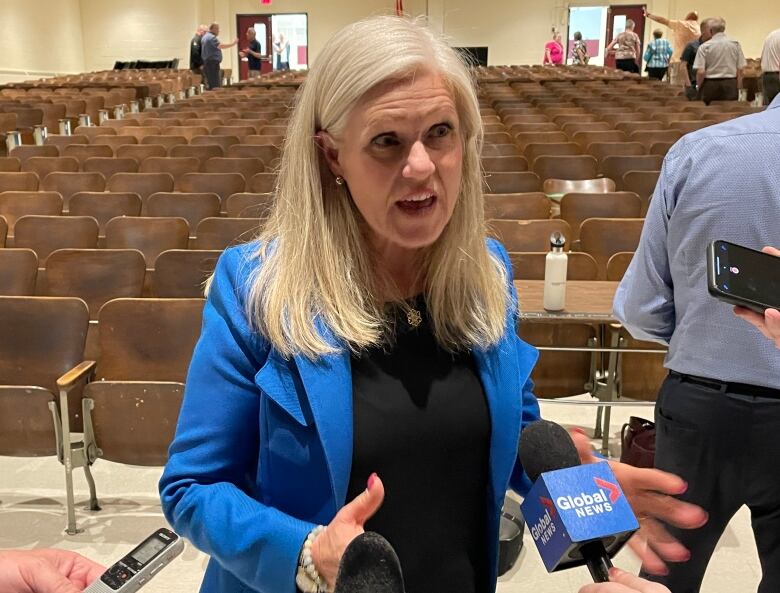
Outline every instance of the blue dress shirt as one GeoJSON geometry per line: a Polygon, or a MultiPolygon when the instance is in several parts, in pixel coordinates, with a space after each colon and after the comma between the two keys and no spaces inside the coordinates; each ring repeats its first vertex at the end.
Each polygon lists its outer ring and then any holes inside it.
{"type": "MultiPolygon", "coordinates": [[[[209,593],[294,593],[297,561],[305,537],[316,524],[327,524],[346,501],[352,458],[352,386],[349,350],[324,326],[318,325],[323,336],[341,351],[313,360],[298,356],[286,360],[259,334],[250,328],[244,308],[252,270],[261,264],[250,256],[259,247],[254,243],[226,250],[219,260],[204,311],[202,334],[193,354],[177,430],[160,486],[163,512],[175,530],[211,556],[201,591],[209,593]]],[[[539,353],[516,336],[517,300],[511,281],[511,266],[504,248],[491,239],[489,249],[507,268],[512,305],[507,315],[504,335],[495,346],[473,350],[476,368],[486,396],[491,423],[485,550],[493,584],[496,579],[500,511],[508,485],[523,493],[531,486],[516,458],[520,429],[540,416],[529,377],[539,353]]]]}
{"type": "Polygon", "coordinates": [[[732,120],[685,135],[667,154],[647,215],[638,250],[617,291],[614,302],[614,314],[635,338],[669,344],[665,367],[678,372],[720,380],[779,388],[780,384],[780,351],[753,327],[733,314],[732,307],[710,296],[707,289],[706,250],[711,241],[724,240],[755,249],[780,244],[780,95],[765,111],[732,120]]]}

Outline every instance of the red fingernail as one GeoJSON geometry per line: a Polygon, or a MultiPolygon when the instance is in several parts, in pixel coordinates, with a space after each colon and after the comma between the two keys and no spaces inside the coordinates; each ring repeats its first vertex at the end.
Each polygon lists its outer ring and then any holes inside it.
{"type": "Polygon", "coordinates": [[[372,489],[373,485],[378,477],[376,473],[372,473],[369,478],[367,484],[367,489],[370,490],[372,489]]]}

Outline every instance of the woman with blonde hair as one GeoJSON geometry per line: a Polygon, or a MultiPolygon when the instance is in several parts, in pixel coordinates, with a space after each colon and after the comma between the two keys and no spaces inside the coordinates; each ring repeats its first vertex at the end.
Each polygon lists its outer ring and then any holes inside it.
{"type": "MultiPolygon", "coordinates": [[[[389,539],[401,560],[407,593],[495,591],[500,511],[508,485],[524,493],[530,484],[516,458],[520,429],[540,415],[529,378],[538,353],[516,336],[517,306],[508,256],[498,242],[485,240],[479,157],[482,133],[479,105],[470,74],[454,50],[423,25],[401,17],[375,17],[348,26],[325,45],[298,94],[284,147],[274,209],[258,241],[228,250],[221,256],[209,288],[201,337],[194,352],[176,435],[160,486],[164,513],[175,529],[212,556],[201,591],[212,593],[323,591],[332,589],[345,547],[367,527],[389,539]]],[[[615,467],[641,511],[688,525],[699,510],[658,492],[680,493],[685,485],[668,473],[615,467]]],[[[668,557],[683,554],[669,542],[660,550],[668,557]]],[[[581,442],[583,459],[592,461],[588,445],[581,442]]]]}

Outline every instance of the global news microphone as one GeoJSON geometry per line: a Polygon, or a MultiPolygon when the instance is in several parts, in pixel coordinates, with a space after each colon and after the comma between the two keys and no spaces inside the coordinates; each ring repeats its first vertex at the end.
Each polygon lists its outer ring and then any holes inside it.
{"type": "MultiPolygon", "coordinates": [[[[429,28],[408,18],[384,16],[358,21],[335,34],[322,48],[296,98],[281,159],[273,211],[256,241],[223,252],[210,283],[201,336],[193,355],[177,430],[160,486],[163,511],[175,530],[211,557],[201,589],[204,593],[289,593],[332,589],[345,546],[366,529],[380,533],[397,549],[408,593],[492,593],[496,589],[499,516],[507,487],[524,494],[531,485],[516,457],[521,429],[540,417],[529,376],[539,354],[517,337],[517,302],[508,255],[498,242],[486,239],[480,163],[483,128],[472,75],[457,53],[429,28]]],[[[701,508],[676,500],[687,484],[672,474],[617,465],[612,468],[643,525],[634,543],[649,571],[663,571],[666,562],[684,561],[687,551],[666,535],[662,522],[693,529],[707,521],[701,508]]],[[[593,461],[588,439],[579,437],[581,460],[593,461]]]]}

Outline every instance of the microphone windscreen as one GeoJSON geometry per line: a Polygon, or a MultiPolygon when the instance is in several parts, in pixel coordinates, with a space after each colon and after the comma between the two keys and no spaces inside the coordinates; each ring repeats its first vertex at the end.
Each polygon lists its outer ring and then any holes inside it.
{"type": "Polygon", "coordinates": [[[394,550],[387,540],[377,533],[371,532],[365,532],[354,539],[347,547],[342,557],[333,593],[404,593],[404,586],[402,573],[399,560],[394,550]]]}
{"type": "Polygon", "coordinates": [[[536,481],[542,473],[577,466],[581,464],[580,458],[575,445],[567,431],[558,424],[545,420],[538,420],[522,430],[519,449],[520,460],[524,470],[532,482],[536,481]]]}

